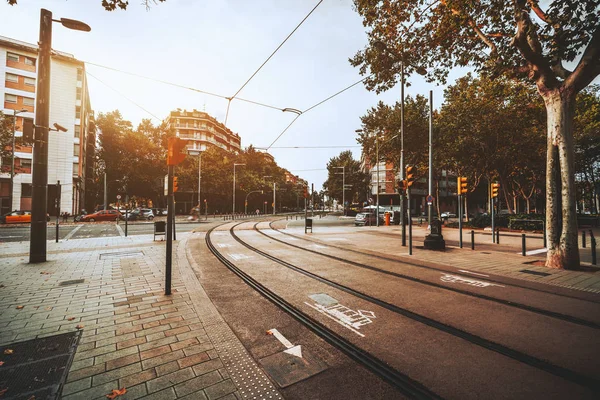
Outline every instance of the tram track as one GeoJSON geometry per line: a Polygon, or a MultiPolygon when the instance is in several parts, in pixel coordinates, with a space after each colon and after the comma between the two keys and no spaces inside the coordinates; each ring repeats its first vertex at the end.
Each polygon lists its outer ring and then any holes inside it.
{"type": "MultiPolygon", "coordinates": [[[[218,226],[210,229],[207,233],[205,238],[207,246],[214,256],[231,271],[241,278],[248,285],[277,306],[329,343],[385,381],[392,385],[404,395],[417,399],[441,399],[441,397],[410,377],[395,369],[377,357],[367,352],[325,326],[318,321],[294,306],[243,271],[225,257],[213,244],[210,235],[218,226]]],[[[238,223],[229,230],[233,234],[233,228],[242,223],[238,223]]]]}
{"type": "MultiPolygon", "coordinates": [[[[358,267],[398,278],[407,280],[432,287],[450,291],[464,295],[477,298],[520,309],[583,326],[595,329],[600,329],[600,324],[595,322],[564,314],[516,302],[465,290],[451,287],[408,275],[386,270],[370,265],[351,260],[310,249],[287,242],[269,235],[257,228],[258,223],[255,223],[253,229],[268,238],[291,247],[358,267]]],[[[341,250],[345,250],[362,255],[400,264],[407,264],[418,267],[418,265],[409,263],[391,258],[358,251],[353,249],[348,249],[337,246],[321,243],[318,244],[341,250]]],[[[273,228],[270,223],[270,228],[279,233],[303,240],[304,239],[295,235],[291,235],[273,228]]],[[[527,290],[531,289],[509,284],[502,282],[503,285],[511,286],[527,290]]],[[[440,269],[434,269],[437,271],[446,273],[448,272],[440,269]]],[[[487,277],[485,281],[498,282],[488,278],[487,277]]],[[[550,294],[562,297],[560,294],[550,294]]],[[[305,240],[313,243],[311,240],[305,240]]],[[[587,301],[581,299],[576,300],[587,301]]]]}
{"type": "MultiPolygon", "coordinates": [[[[517,361],[590,389],[600,394],[600,381],[572,370],[553,364],[549,362],[484,338],[447,324],[373,297],[367,294],[315,274],[263,251],[245,242],[236,235],[234,230],[240,223],[233,226],[229,230],[232,237],[239,243],[250,250],[268,259],[299,273],[342,291],[398,314],[474,344],[517,361]]],[[[294,311],[303,313],[298,310],[294,311]]]]}

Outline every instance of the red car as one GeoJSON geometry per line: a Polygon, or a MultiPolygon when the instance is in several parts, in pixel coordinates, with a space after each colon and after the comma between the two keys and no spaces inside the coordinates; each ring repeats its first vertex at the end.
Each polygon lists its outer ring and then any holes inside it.
{"type": "Polygon", "coordinates": [[[80,221],[84,222],[107,221],[116,221],[119,219],[123,220],[124,218],[122,214],[117,210],[102,210],[94,213],[85,215],[80,218],[80,221]]]}

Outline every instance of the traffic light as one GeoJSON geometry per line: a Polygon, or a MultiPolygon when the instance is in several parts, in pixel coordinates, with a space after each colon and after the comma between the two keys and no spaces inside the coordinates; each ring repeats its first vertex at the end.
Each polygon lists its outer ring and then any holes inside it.
{"type": "Polygon", "coordinates": [[[415,179],[414,174],[416,172],[414,166],[407,166],[406,169],[406,187],[407,189],[411,187],[413,184],[415,179]]]}
{"type": "Polygon", "coordinates": [[[491,197],[494,198],[498,196],[498,193],[500,185],[499,183],[492,183],[491,186],[491,197]]]}
{"type": "Polygon", "coordinates": [[[457,180],[457,192],[459,195],[466,194],[468,190],[467,187],[467,178],[465,177],[458,177],[457,180]]]}
{"type": "Polygon", "coordinates": [[[22,144],[29,144],[33,143],[34,139],[34,127],[33,120],[28,118],[23,120],[23,129],[22,144]]]}
{"type": "Polygon", "coordinates": [[[179,177],[175,176],[173,178],[173,192],[177,192],[178,190],[178,178],[179,177]]]}
{"type": "Polygon", "coordinates": [[[398,183],[398,187],[399,191],[401,191],[406,190],[407,186],[405,185],[407,184],[406,180],[399,180],[398,183]]]}
{"type": "Polygon", "coordinates": [[[168,139],[168,143],[167,164],[169,166],[173,166],[178,164],[182,162],[187,154],[181,152],[186,149],[186,141],[183,140],[177,137],[172,137],[168,139]]]}

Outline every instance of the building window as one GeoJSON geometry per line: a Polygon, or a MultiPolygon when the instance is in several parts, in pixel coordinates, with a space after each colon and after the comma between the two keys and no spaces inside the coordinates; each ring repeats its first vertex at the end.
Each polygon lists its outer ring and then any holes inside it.
{"type": "Polygon", "coordinates": [[[74,156],[75,156],[79,157],[80,153],[80,145],[78,144],[74,144],[74,156]]]}
{"type": "Polygon", "coordinates": [[[35,66],[35,62],[36,62],[35,58],[27,57],[26,56],[24,60],[26,65],[35,66]]]}
{"type": "Polygon", "coordinates": [[[24,197],[32,197],[32,184],[24,183],[22,183],[21,186],[21,196],[24,197]]]}
{"type": "Polygon", "coordinates": [[[8,52],[7,53],[7,59],[8,61],[19,62],[19,56],[20,55],[8,52]]]}
{"type": "Polygon", "coordinates": [[[73,175],[78,175],[79,173],[79,164],[77,163],[73,163],[73,175]]]}
{"type": "Polygon", "coordinates": [[[77,71],[77,81],[82,81],[83,79],[83,70],[80,68],[78,68],[77,71]]]}
{"type": "Polygon", "coordinates": [[[81,100],[82,93],[82,89],[80,88],[76,88],[76,98],[77,100],[81,100]]]}
{"type": "Polygon", "coordinates": [[[15,95],[9,94],[5,94],[5,102],[10,103],[16,104],[17,102],[17,96],[15,95]]]}
{"type": "Polygon", "coordinates": [[[23,105],[26,106],[32,106],[32,108],[35,104],[35,100],[32,98],[27,97],[23,97],[23,105]]]}
{"type": "Polygon", "coordinates": [[[76,119],[80,119],[81,117],[81,108],[80,106],[76,106],[76,119]]]}
{"type": "Polygon", "coordinates": [[[18,83],[18,75],[7,73],[6,74],[6,80],[7,82],[11,82],[18,83]]]}
{"type": "Polygon", "coordinates": [[[20,167],[23,169],[28,169],[30,170],[32,166],[32,160],[30,159],[19,159],[20,161],[20,167]]]}
{"type": "Polygon", "coordinates": [[[79,125],[75,125],[74,128],[74,136],[75,138],[79,138],[80,137],[81,127],[79,125]]]}
{"type": "Polygon", "coordinates": [[[35,79],[33,78],[25,77],[24,80],[25,85],[31,86],[35,86],[35,79]]]}

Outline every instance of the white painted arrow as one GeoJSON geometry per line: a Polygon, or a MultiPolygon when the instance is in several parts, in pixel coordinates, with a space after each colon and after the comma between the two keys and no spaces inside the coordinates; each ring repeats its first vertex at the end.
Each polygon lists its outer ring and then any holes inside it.
{"type": "Polygon", "coordinates": [[[297,345],[295,346],[276,329],[271,329],[266,332],[274,336],[288,349],[283,351],[286,353],[297,357],[302,358],[301,345],[297,345]]]}

